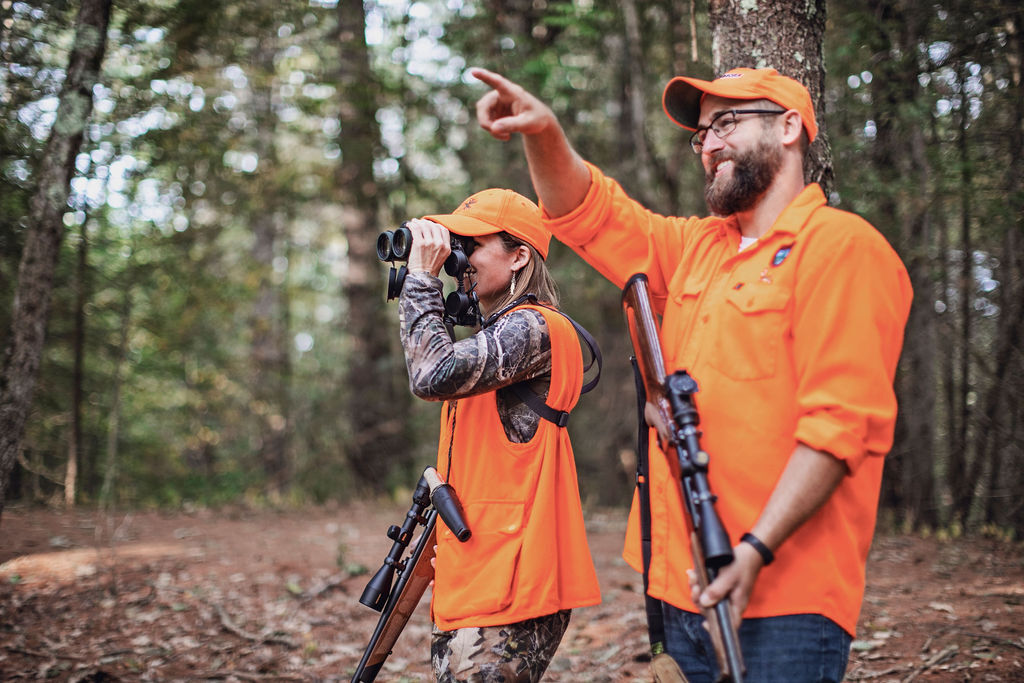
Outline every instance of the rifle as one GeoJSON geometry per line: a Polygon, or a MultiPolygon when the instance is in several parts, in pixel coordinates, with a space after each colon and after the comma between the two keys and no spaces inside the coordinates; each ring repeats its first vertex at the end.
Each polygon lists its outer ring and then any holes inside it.
{"type": "Polygon", "coordinates": [[[644,419],[647,396],[638,362],[635,356],[631,358],[637,397],[638,423],[636,484],[641,530],[641,540],[644,598],[650,647],[652,676],[655,683],[687,683],[687,679],[674,659],[667,653],[662,601],[651,596],[648,592],[651,555],[651,518],[649,480],[649,427],[644,419]]]}
{"type": "Polygon", "coordinates": [[[381,612],[381,616],[352,678],[350,683],[370,683],[374,680],[434,576],[434,569],[430,562],[435,556],[436,522],[438,514],[460,542],[466,542],[472,535],[462,516],[461,507],[453,489],[442,481],[433,467],[426,467],[412,495],[412,504],[401,527],[392,524],[385,534],[394,542],[381,567],[369,581],[359,600],[361,604],[381,612]],[[418,541],[406,559],[401,558],[419,525],[423,530],[418,541]]]}
{"type": "MultiPolygon", "coordinates": [[[[669,433],[669,446],[674,448],[679,463],[682,494],[695,570],[702,590],[717,576],[719,570],[733,561],[732,545],[714,506],[717,497],[711,492],[707,476],[709,456],[700,446],[699,417],[692,396],[698,389],[696,381],[682,369],[666,377],[657,322],[651,305],[646,275],[637,274],[630,278],[623,290],[622,304],[630,337],[648,401],[654,408],[669,433]]],[[[706,616],[721,674],[718,680],[741,683],[745,671],[737,633],[729,612],[729,601],[727,597],[719,602],[706,616]]]]}

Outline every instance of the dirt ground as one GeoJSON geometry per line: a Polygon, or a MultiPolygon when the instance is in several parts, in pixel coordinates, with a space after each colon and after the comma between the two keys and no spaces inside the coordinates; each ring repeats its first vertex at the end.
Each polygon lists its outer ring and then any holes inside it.
{"type": "MultiPolygon", "coordinates": [[[[112,681],[348,681],[377,620],[377,614],[357,602],[370,572],[376,571],[392,543],[383,535],[388,525],[403,521],[407,505],[350,505],[281,512],[223,509],[173,513],[65,511],[7,506],[0,521],[0,680],[112,681]]],[[[982,539],[944,541],[907,536],[878,536],[868,568],[869,585],[847,677],[851,681],[1024,681],[1024,547],[982,539]]],[[[602,586],[603,604],[577,611],[545,680],[611,682],[649,680],[640,578],[619,559],[625,512],[588,512],[589,537],[602,586]]],[[[424,599],[377,680],[400,681],[429,680],[429,624],[424,599]]]]}

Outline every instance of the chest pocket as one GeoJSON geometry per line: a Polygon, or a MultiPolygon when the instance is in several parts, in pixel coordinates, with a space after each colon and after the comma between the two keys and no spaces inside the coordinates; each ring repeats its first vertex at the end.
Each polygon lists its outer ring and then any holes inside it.
{"type": "Polygon", "coordinates": [[[723,303],[719,308],[718,323],[719,328],[710,351],[709,363],[728,377],[738,380],[757,380],[774,376],[777,371],[780,353],[783,349],[783,336],[788,334],[788,309],[792,293],[784,288],[751,285],[737,290],[729,289],[723,303]]]}
{"type": "Polygon", "coordinates": [[[667,303],[662,323],[661,341],[667,369],[670,371],[689,361],[692,354],[692,328],[698,309],[699,300],[705,283],[699,278],[692,276],[686,277],[680,274],[678,284],[674,281],[670,287],[671,297],[667,303]]]}

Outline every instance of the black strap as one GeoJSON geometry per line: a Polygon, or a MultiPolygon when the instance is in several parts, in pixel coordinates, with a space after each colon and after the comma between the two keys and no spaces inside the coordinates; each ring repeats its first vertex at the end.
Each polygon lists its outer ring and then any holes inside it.
{"type": "Polygon", "coordinates": [[[569,415],[569,411],[560,411],[553,408],[545,403],[538,394],[533,391],[525,382],[521,382],[506,387],[510,390],[525,404],[541,417],[553,423],[559,427],[564,427],[568,424],[569,415]]]}
{"type": "Polygon", "coordinates": [[[455,431],[455,424],[457,413],[458,401],[450,400],[448,402],[451,417],[450,440],[448,451],[448,457],[447,470],[445,474],[446,481],[451,481],[452,469],[452,455],[455,431]]]}
{"type": "MultiPolygon", "coordinates": [[[[482,329],[492,324],[501,316],[517,307],[528,303],[545,308],[559,314],[570,322],[589,350],[591,357],[583,369],[584,375],[596,362],[597,366],[597,374],[581,388],[580,395],[587,393],[596,387],[599,381],[603,364],[603,360],[599,345],[590,333],[568,315],[556,308],[539,302],[535,294],[526,293],[487,318],[482,325],[482,329]]],[[[523,402],[541,417],[560,427],[566,427],[570,412],[557,410],[547,405],[541,397],[529,387],[526,380],[507,387],[523,402]]]]}
{"type": "Polygon", "coordinates": [[[646,422],[645,411],[647,399],[646,392],[637,359],[631,356],[631,363],[633,367],[637,398],[637,416],[638,420],[636,486],[639,506],[641,533],[642,572],[646,613],[649,633],[649,640],[653,656],[664,651],[665,635],[662,601],[648,595],[649,574],[651,561],[652,529],[649,471],[649,427],[646,422]]]}

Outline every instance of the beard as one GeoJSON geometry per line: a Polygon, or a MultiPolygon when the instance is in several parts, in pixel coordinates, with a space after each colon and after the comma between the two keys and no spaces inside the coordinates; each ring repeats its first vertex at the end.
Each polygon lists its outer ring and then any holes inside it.
{"type": "Polygon", "coordinates": [[[712,173],[706,173],[704,196],[711,213],[720,216],[727,216],[752,209],[771,185],[782,164],[782,154],[780,144],[764,135],[754,148],[743,152],[727,153],[714,160],[732,160],[733,166],[728,176],[717,177],[712,173]]]}

